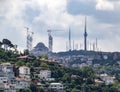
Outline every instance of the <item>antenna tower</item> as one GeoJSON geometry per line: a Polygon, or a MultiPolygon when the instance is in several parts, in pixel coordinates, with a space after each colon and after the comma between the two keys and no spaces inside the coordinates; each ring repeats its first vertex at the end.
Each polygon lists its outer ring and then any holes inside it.
{"type": "Polygon", "coordinates": [[[85,24],[84,37],[84,50],[87,51],[87,34],[86,25],[87,27],[86,22],[86,16],[85,18],[85,24]]]}
{"type": "Polygon", "coordinates": [[[71,51],[71,31],[69,27],[69,51],[71,51]]]}

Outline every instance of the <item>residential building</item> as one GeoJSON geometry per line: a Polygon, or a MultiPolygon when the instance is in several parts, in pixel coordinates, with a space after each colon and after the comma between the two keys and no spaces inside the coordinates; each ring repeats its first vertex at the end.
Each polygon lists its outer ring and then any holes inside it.
{"type": "Polygon", "coordinates": [[[3,83],[7,83],[8,81],[8,77],[6,77],[3,71],[0,71],[0,82],[3,83]]]}
{"type": "Polygon", "coordinates": [[[0,83],[0,92],[5,92],[5,88],[3,83],[1,81],[0,83]]]}
{"type": "Polygon", "coordinates": [[[29,88],[30,86],[30,81],[19,79],[21,80],[16,80],[15,87],[17,89],[25,88],[29,88]]]}
{"type": "Polygon", "coordinates": [[[25,78],[30,78],[30,68],[25,66],[21,66],[19,69],[19,76],[25,78]]]}
{"type": "Polygon", "coordinates": [[[53,89],[62,90],[64,89],[63,84],[59,83],[50,83],[50,86],[49,87],[53,89]]]}
{"type": "Polygon", "coordinates": [[[21,66],[19,69],[19,73],[21,74],[28,75],[30,74],[30,68],[25,66],[21,66]]]}
{"type": "Polygon", "coordinates": [[[41,70],[39,76],[41,78],[51,78],[51,71],[49,70],[41,70]]]}
{"type": "Polygon", "coordinates": [[[15,78],[13,70],[13,65],[12,65],[9,63],[2,63],[0,66],[1,71],[3,72],[5,76],[11,79],[11,78],[15,78]]]}
{"type": "Polygon", "coordinates": [[[105,83],[107,85],[112,84],[110,83],[114,83],[115,76],[114,78],[114,76],[110,76],[105,73],[106,74],[101,74],[100,77],[105,83]]]}

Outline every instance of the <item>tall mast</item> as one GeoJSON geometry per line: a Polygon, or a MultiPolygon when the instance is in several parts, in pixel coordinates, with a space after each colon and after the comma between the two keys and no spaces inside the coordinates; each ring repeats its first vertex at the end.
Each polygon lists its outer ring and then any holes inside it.
{"type": "Polygon", "coordinates": [[[71,51],[71,32],[69,27],[69,51],[71,51]]]}
{"type": "Polygon", "coordinates": [[[87,51],[87,33],[86,26],[87,28],[86,20],[86,16],[85,18],[85,23],[84,36],[84,50],[87,51]]]}

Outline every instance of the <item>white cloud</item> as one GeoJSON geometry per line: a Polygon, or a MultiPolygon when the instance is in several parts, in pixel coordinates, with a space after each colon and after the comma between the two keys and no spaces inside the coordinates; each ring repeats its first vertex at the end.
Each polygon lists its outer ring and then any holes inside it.
{"type": "Polygon", "coordinates": [[[72,25],[74,24],[74,25],[76,24],[76,20],[78,20],[78,24],[80,24],[81,21],[77,19],[80,19],[77,17],[75,17],[67,13],[67,0],[62,1],[60,0],[54,0],[48,1],[50,0],[44,0],[46,1],[38,2],[38,3],[40,7],[39,6],[40,10],[40,13],[41,11],[40,15],[34,18],[34,22],[42,22],[48,26],[52,27],[67,28],[72,25]]]}
{"type": "Polygon", "coordinates": [[[104,10],[109,11],[110,10],[114,10],[114,4],[111,2],[107,0],[96,0],[97,4],[96,5],[96,9],[99,10],[104,10]]]}
{"type": "Polygon", "coordinates": [[[81,2],[94,2],[96,0],[78,0],[81,2]]]}
{"type": "Polygon", "coordinates": [[[24,44],[26,43],[24,39],[25,39],[26,35],[24,29],[25,31],[24,26],[28,23],[23,20],[24,14],[25,5],[26,5],[24,1],[25,0],[18,1],[20,0],[3,0],[1,1],[0,2],[0,13],[1,17],[0,24],[2,24],[1,29],[1,35],[0,39],[2,40],[4,38],[10,39],[13,43],[18,45],[21,48],[25,47],[24,44]]]}
{"type": "MultiPolygon", "coordinates": [[[[26,33],[24,27],[25,26],[27,26],[37,33],[34,34],[34,40],[33,44],[34,46],[39,42],[41,41],[48,45],[48,41],[47,32],[43,33],[44,30],[45,32],[48,28],[55,29],[59,29],[68,30],[69,26],[75,32],[76,32],[74,36],[79,35],[79,37],[73,37],[73,40],[74,38],[76,43],[77,41],[79,45],[79,39],[82,44],[82,39],[84,28],[84,15],[78,14],[80,15],[72,15],[68,13],[67,9],[67,5],[69,0],[0,0],[0,22],[1,28],[0,26],[1,34],[0,39],[2,39],[5,37],[9,38],[12,42],[19,45],[19,48],[26,48],[26,33]],[[24,19],[27,15],[28,16],[31,18],[31,15],[29,15],[26,12],[28,8],[32,8],[30,9],[37,11],[38,15],[34,16],[33,17],[31,22],[28,21],[24,19]]],[[[106,37],[106,39],[110,39],[108,38],[107,37],[111,37],[115,34],[110,34],[110,32],[105,30],[109,30],[112,25],[106,24],[99,24],[99,22],[95,20],[95,18],[90,16],[89,18],[88,16],[88,38],[91,39],[95,39],[89,36],[93,36],[95,32],[101,34],[101,35],[108,32],[109,36],[106,37]],[[90,33],[91,31],[91,35],[90,33]]],[[[105,0],[79,0],[81,1],[88,2],[90,3],[91,1],[95,2],[96,1],[97,2],[96,7],[97,10],[114,10],[114,6],[115,8],[113,1],[105,0]]],[[[65,50],[65,44],[68,39],[68,34],[65,38],[61,35],[58,37],[54,35],[53,34],[54,40],[54,51],[58,51],[65,50]],[[58,42],[59,40],[59,44],[58,42]]],[[[105,45],[102,45],[103,48],[105,48],[105,45]]],[[[120,38],[115,38],[115,40],[119,39],[120,38]]],[[[102,42],[105,42],[109,40],[106,40],[102,42]]],[[[117,44],[117,42],[114,43],[117,44]]],[[[114,45],[113,48],[115,47],[114,45]]]]}

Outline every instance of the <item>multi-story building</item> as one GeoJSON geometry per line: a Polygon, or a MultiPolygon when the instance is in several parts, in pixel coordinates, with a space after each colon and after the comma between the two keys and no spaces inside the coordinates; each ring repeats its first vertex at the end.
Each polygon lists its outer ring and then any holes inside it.
{"type": "Polygon", "coordinates": [[[0,81],[3,85],[4,87],[4,91],[0,91],[1,92],[16,92],[15,86],[13,85],[12,84],[12,80],[15,80],[15,78],[13,70],[13,66],[9,63],[4,63],[0,64],[0,81]]]}
{"type": "Polygon", "coordinates": [[[5,88],[3,83],[1,81],[0,83],[0,92],[5,92],[5,88]]]}
{"type": "Polygon", "coordinates": [[[30,80],[26,80],[19,78],[16,79],[15,88],[18,89],[25,88],[29,88],[30,86],[30,80]]]}
{"type": "Polygon", "coordinates": [[[12,65],[9,63],[2,63],[0,66],[1,71],[3,71],[4,75],[10,79],[13,78],[15,78],[13,70],[13,65],[12,65]]]}
{"type": "Polygon", "coordinates": [[[30,68],[25,66],[21,66],[19,69],[19,73],[21,74],[28,75],[30,74],[30,68]]]}
{"type": "Polygon", "coordinates": [[[49,70],[42,70],[41,69],[40,74],[38,74],[39,77],[47,81],[54,81],[56,79],[52,78],[51,77],[51,71],[49,70]]]}
{"type": "Polygon", "coordinates": [[[41,70],[39,76],[41,78],[51,78],[51,71],[49,70],[41,70]]]}
{"type": "Polygon", "coordinates": [[[25,66],[21,66],[19,69],[19,76],[22,77],[26,78],[30,78],[30,68],[25,66]]]}

